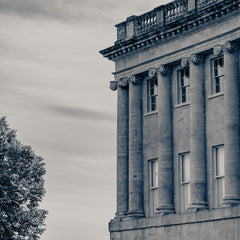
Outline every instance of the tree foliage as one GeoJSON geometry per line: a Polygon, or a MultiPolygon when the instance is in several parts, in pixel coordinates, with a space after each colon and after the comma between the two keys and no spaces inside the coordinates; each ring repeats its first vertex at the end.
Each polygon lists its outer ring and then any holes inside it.
{"type": "Polygon", "coordinates": [[[9,128],[9,127],[4,116],[3,118],[0,118],[0,239],[11,240],[32,240],[39,239],[44,230],[44,221],[47,215],[47,211],[39,208],[39,205],[45,193],[44,184],[45,165],[42,158],[36,155],[31,148],[32,147],[22,145],[16,138],[16,131],[9,128]]]}

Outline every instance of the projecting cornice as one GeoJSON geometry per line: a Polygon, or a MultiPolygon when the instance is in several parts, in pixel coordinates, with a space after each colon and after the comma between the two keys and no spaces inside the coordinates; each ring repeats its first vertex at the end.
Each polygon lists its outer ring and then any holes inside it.
{"type": "Polygon", "coordinates": [[[154,9],[154,10],[146,13],[140,16],[133,16],[127,19],[126,21],[116,25],[118,32],[118,39],[113,46],[100,51],[101,54],[111,60],[114,60],[128,53],[174,38],[176,38],[187,32],[199,29],[205,25],[216,21],[220,18],[230,15],[234,13],[239,14],[240,0],[209,0],[205,1],[201,0],[178,0],[154,9]]]}

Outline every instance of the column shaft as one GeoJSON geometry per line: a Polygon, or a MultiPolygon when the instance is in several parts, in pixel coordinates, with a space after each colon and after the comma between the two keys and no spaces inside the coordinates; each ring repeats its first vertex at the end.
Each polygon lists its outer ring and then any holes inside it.
{"type": "Polygon", "coordinates": [[[128,210],[128,140],[129,136],[128,125],[128,116],[129,112],[128,109],[129,105],[128,96],[128,88],[118,87],[117,111],[117,211],[116,216],[122,216],[126,214],[128,210]]]}
{"type": "MultiPolygon", "coordinates": [[[[190,66],[190,103],[191,101],[190,110],[190,202],[191,208],[202,208],[206,207],[207,203],[207,199],[206,176],[207,172],[206,168],[205,133],[205,117],[204,94],[204,73],[203,62],[200,56],[198,60],[195,59],[191,61],[190,66]]],[[[196,58],[196,55],[192,56],[196,58]]]]}
{"type": "Polygon", "coordinates": [[[173,145],[172,114],[171,91],[171,82],[170,73],[162,74],[160,71],[158,74],[158,102],[157,100],[158,108],[158,204],[157,211],[164,213],[171,212],[174,210],[173,205],[173,145]]]}
{"type": "Polygon", "coordinates": [[[239,126],[240,122],[239,115],[239,66],[238,49],[234,49],[235,51],[231,52],[227,50],[224,51],[224,148],[225,170],[225,190],[224,203],[233,203],[240,200],[240,151],[239,126]]]}
{"type": "Polygon", "coordinates": [[[143,216],[143,172],[142,141],[142,88],[140,83],[136,84],[130,81],[129,86],[129,209],[128,214],[131,216],[143,216]]]}

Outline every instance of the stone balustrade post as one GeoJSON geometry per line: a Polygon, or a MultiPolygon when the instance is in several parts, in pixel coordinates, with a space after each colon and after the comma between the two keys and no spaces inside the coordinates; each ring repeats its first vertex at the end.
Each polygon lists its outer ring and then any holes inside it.
{"type": "Polygon", "coordinates": [[[136,76],[132,76],[129,81],[129,203],[128,216],[140,217],[144,215],[143,206],[143,164],[142,147],[143,149],[142,142],[142,85],[140,77],[136,76]]]}
{"type": "Polygon", "coordinates": [[[206,157],[206,144],[205,137],[206,139],[205,128],[205,113],[204,90],[204,75],[203,56],[197,55],[192,55],[190,58],[190,108],[190,208],[205,208],[207,205],[207,180],[206,157]]]}

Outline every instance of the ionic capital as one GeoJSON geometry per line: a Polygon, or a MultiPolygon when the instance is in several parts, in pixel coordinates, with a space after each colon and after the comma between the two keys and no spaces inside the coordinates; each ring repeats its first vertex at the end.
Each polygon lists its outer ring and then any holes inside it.
{"type": "Polygon", "coordinates": [[[231,53],[235,51],[234,50],[238,47],[238,43],[236,42],[231,41],[227,41],[224,45],[224,50],[226,50],[231,53]]]}
{"type": "Polygon", "coordinates": [[[138,76],[133,74],[127,77],[128,78],[128,82],[131,82],[136,85],[140,82],[140,76],[138,76]]]}
{"type": "Polygon", "coordinates": [[[223,50],[223,45],[216,45],[215,47],[214,45],[213,52],[214,55],[218,55],[222,54],[223,50]]]}
{"type": "Polygon", "coordinates": [[[124,88],[128,86],[128,78],[126,77],[122,78],[120,78],[117,83],[118,83],[118,86],[124,88]]]}
{"type": "Polygon", "coordinates": [[[189,62],[195,64],[196,65],[200,63],[201,59],[201,55],[197,54],[192,54],[190,57],[189,62]]]}
{"type": "Polygon", "coordinates": [[[159,74],[166,75],[171,72],[172,67],[169,65],[160,65],[157,69],[157,73],[159,74]]]}
{"type": "Polygon", "coordinates": [[[148,76],[152,78],[156,75],[156,68],[150,68],[148,71],[148,76]]]}
{"type": "Polygon", "coordinates": [[[185,57],[181,59],[181,67],[184,68],[188,66],[189,60],[187,57],[185,57]]]}
{"type": "Polygon", "coordinates": [[[110,88],[112,91],[116,91],[118,86],[118,81],[110,81],[110,88]]]}

